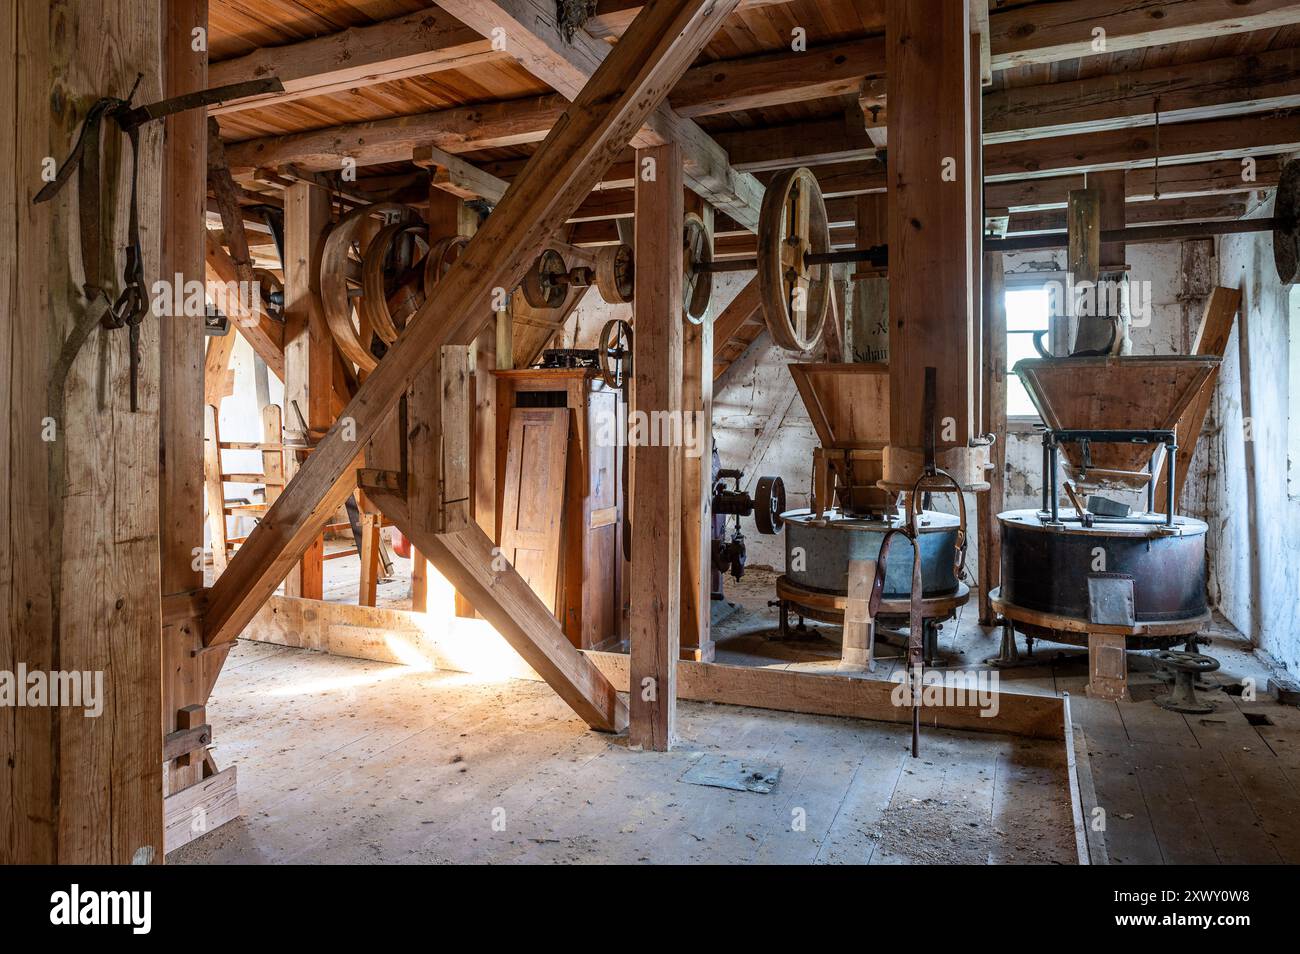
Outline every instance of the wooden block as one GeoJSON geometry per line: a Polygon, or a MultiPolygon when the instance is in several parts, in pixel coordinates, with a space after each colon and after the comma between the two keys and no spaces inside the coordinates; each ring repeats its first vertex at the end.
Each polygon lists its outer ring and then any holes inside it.
{"type": "Polygon", "coordinates": [[[1086,688],[1087,695],[1094,698],[1116,701],[1128,699],[1126,652],[1126,637],[1122,635],[1090,633],[1088,639],[1090,680],[1086,688]]]}
{"type": "Polygon", "coordinates": [[[873,656],[874,640],[874,618],[870,615],[869,604],[871,591],[877,569],[876,560],[850,560],[848,572],[849,586],[844,615],[841,669],[853,669],[875,672],[875,664],[873,656]]]}
{"type": "Polygon", "coordinates": [[[240,813],[237,790],[237,767],[232,766],[164,798],[165,852],[170,852],[238,817],[240,813]]]}

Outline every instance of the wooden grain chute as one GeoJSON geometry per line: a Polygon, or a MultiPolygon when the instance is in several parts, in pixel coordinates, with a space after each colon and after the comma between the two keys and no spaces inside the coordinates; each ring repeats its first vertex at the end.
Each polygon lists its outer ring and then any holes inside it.
{"type": "MultiPolygon", "coordinates": [[[[1047,426],[1054,430],[1173,430],[1183,412],[1222,360],[1212,356],[1152,356],[1142,357],[1028,359],[1017,362],[1014,369],[1047,426]]],[[[1082,486],[1115,486],[1131,489],[1145,488],[1152,478],[1146,468],[1157,446],[1153,443],[1070,443],[1062,444],[1068,468],[1082,486]],[[1090,459],[1085,467],[1085,446],[1090,459]]]]}

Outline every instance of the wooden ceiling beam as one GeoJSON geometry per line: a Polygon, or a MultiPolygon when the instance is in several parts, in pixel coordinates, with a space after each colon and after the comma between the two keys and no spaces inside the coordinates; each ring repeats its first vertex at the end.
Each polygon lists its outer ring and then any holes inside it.
{"type": "MultiPolygon", "coordinates": [[[[1126,175],[1126,198],[1131,203],[1154,199],[1157,185],[1162,198],[1179,198],[1240,193],[1276,186],[1280,176],[1281,162],[1277,156],[1263,156],[1255,161],[1252,180],[1243,177],[1247,170],[1239,159],[1230,159],[1160,166],[1158,178],[1154,168],[1133,169],[1126,175]]],[[[1057,177],[1026,179],[987,183],[984,194],[986,206],[1024,212],[1064,208],[1069,190],[1085,188],[1085,175],[1080,174],[1057,177]]]]}
{"type": "MultiPolygon", "coordinates": [[[[576,97],[613,47],[579,30],[566,43],[556,22],[556,5],[548,0],[444,0],[439,6],[487,37],[504,29],[507,49],[520,65],[569,100],[576,97]]],[[[675,141],[681,149],[685,182],[692,191],[748,228],[756,228],[764,189],[756,179],[733,169],[724,150],[692,120],[679,116],[668,103],[661,103],[630,143],[637,148],[652,147],[675,141]]],[[[724,4],[729,11],[735,4],[724,4]]],[[[714,13],[719,22],[724,16],[714,13]]]]}
{"type": "Polygon", "coordinates": [[[1300,114],[1272,114],[1161,125],[1158,138],[1153,128],[1123,129],[985,146],[984,154],[985,182],[1019,178],[1051,176],[1105,169],[1152,167],[1158,158],[1163,162],[1206,161],[1283,153],[1300,149],[1300,114]]]}
{"type": "Polygon", "coordinates": [[[460,69],[508,56],[505,52],[493,51],[490,41],[435,6],[422,11],[296,43],[260,48],[244,55],[209,65],[209,85],[214,86],[278,76],[284,85],[284,91],[245,98],[208,109],[210,114],[217,115],[276,105],[311,96],[325,95],[443,70],[460,69]]]}
{"type": "MultiPolygon", "coordinates": [[[[1125,225],[1152,225],[1191,221],[1209,221],[1241,218],[1246,212],[1246,202],[1240,198],[1222,197],[1218,196],[1169,199],[1127,203],[1125,207],[1125,225]]],[[[1011,214],[1008,232],[1011,235],[1062,231],[1067,228],[1067,212],[1064,208],[1011,214]]]]}
{"type": "Polygon", "coordinates": [[[414,149],[427,144],[454,154],[542,141],[565,110],[568,102],[557,94],[470,106],[230,143],[226,147],[227,164],[235,178],[249,180],[258,168],[295,164],[306,171],[338,171],[349,158],[359,166],[410,160],[414,149]]]}
{"type": "Polygon", "coordinates": [[[1300,106],[1300,48],[1288,48],[1244,56],[1231,57],[1108,74],[1081,80],[995,90],[983,96],[984,144],[1031,138],[1152,125],[1157,104],[1162,122],[1177,122],[1300,106]]]}
{"type": "Polygon", "coordinates": [[[1218,37],[1257,30],[1272,29],[1300,23],[1300,4],[1290,0],[1146,0],[1138,4],[1130,0],[1065,0],[1061,2],[1029,4],[992,12],[990,19],[991,65],[995,71],[1142,48],[1218,37]]]}
{"type": "Polygon", "coordinates": [[[712,115],[748,109],[762,108],[859,92],[863,78],[885,74],[885,42],[883,36],[871,36],[813,47],[801,52],[783,51],[768,54],[707,63],[689,70],[670,95],[670,102],[680,116],[691,117],[712,115]]]}
{"type": "MultiPolygon", "coordinates": [[[[622,35],[644,4],[642,0],[598,0],[595,14],[584,23],[583,29],[594,38],[604,40],[615,39],[622,35]]],[[[737,12],[753,10],[774,6],[786,5],[793,0],[740,0],[736,8],[737,12]]],[[[880,28],[883,28],[883,14],[880,19],[880,28]]]]}
{"type": "MultiPolygon", "coordinates": [[[[1160,125],[1158,153],[1154,127],[1122,129],[985,145],[985,182],[1033,176],[1055,176],[1108,168],[1137,168],[1153,165],[1157,156],[1168,162],[1197,161],[1282,153],[1300,148],[1300,115],[1268,114],[1160,125]]],[[[754,171],[858,161],[875,157],[876,150],[865,132],[837,119],[718,134],[737,169],[754,171]]]]}

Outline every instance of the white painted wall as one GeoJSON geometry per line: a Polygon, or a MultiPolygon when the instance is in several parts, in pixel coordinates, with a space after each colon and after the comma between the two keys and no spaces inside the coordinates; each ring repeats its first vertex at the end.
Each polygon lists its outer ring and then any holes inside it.
{"type": "MultiPolygon", "coordinates": [[[[1288,433],[1289,347],[1300,327],[1293,315],[1292,290],[1276,279],[1269,233],[1253,233],[1222,238],[1219,251],[1220,280],[1223,285],[1240,286],[1243,294],[1242,311],[1227,351],[1208,429],[1209,474],[1207,479],[1211,532],[1210,597],[1233,624],[1296,676],[1300,676],[1300,500],[1288,490],[1288,433]]],[[[1259,217],[1273,214],[1271,198],[1251,214],[1259,217]]]]}

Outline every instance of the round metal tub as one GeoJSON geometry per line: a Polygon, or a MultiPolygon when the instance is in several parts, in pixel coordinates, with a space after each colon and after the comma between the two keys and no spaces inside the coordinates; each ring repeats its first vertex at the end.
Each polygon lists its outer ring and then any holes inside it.
{"type": "MultiPolygon", "coordinates": [[[[844,517],[830,510],[819,520],[808,509],[783,513],[786,553],[786,577],[797,586],[826,593],[847,594],[849,564],[851,560],[877,560],[884,533],[901,525],[901,517],[886,521],[844,517]]],[[[927,510],[920,516],[923,594],[927,598],[955,593],[959,587],[953,566],[959,523],[957,516],[927,510]]],[[[891,545],[883,595],[884,599],[906,599],[910,597],[913,554],[910,542],[903,537],[891,545]]]]}
{"type": "Polygon", "coordinates": [[[1097,523],[1089,529],[1076,522],[1059,527],[1046,526],[1035,509],[999,513],[1002,543],[1000,596],[1005,602],[1034,611],[1088,621],[1090,617],[1089,577],[1101,574],[1129,576],[1133,581],[1133,615],[1138,623],[1196,619],[1207,613],[1205,544],[1207,524],[1194,518],[1175,516],[1176,533],[1163,531],[1161,525],[1129,521],[1097,523]]]}

